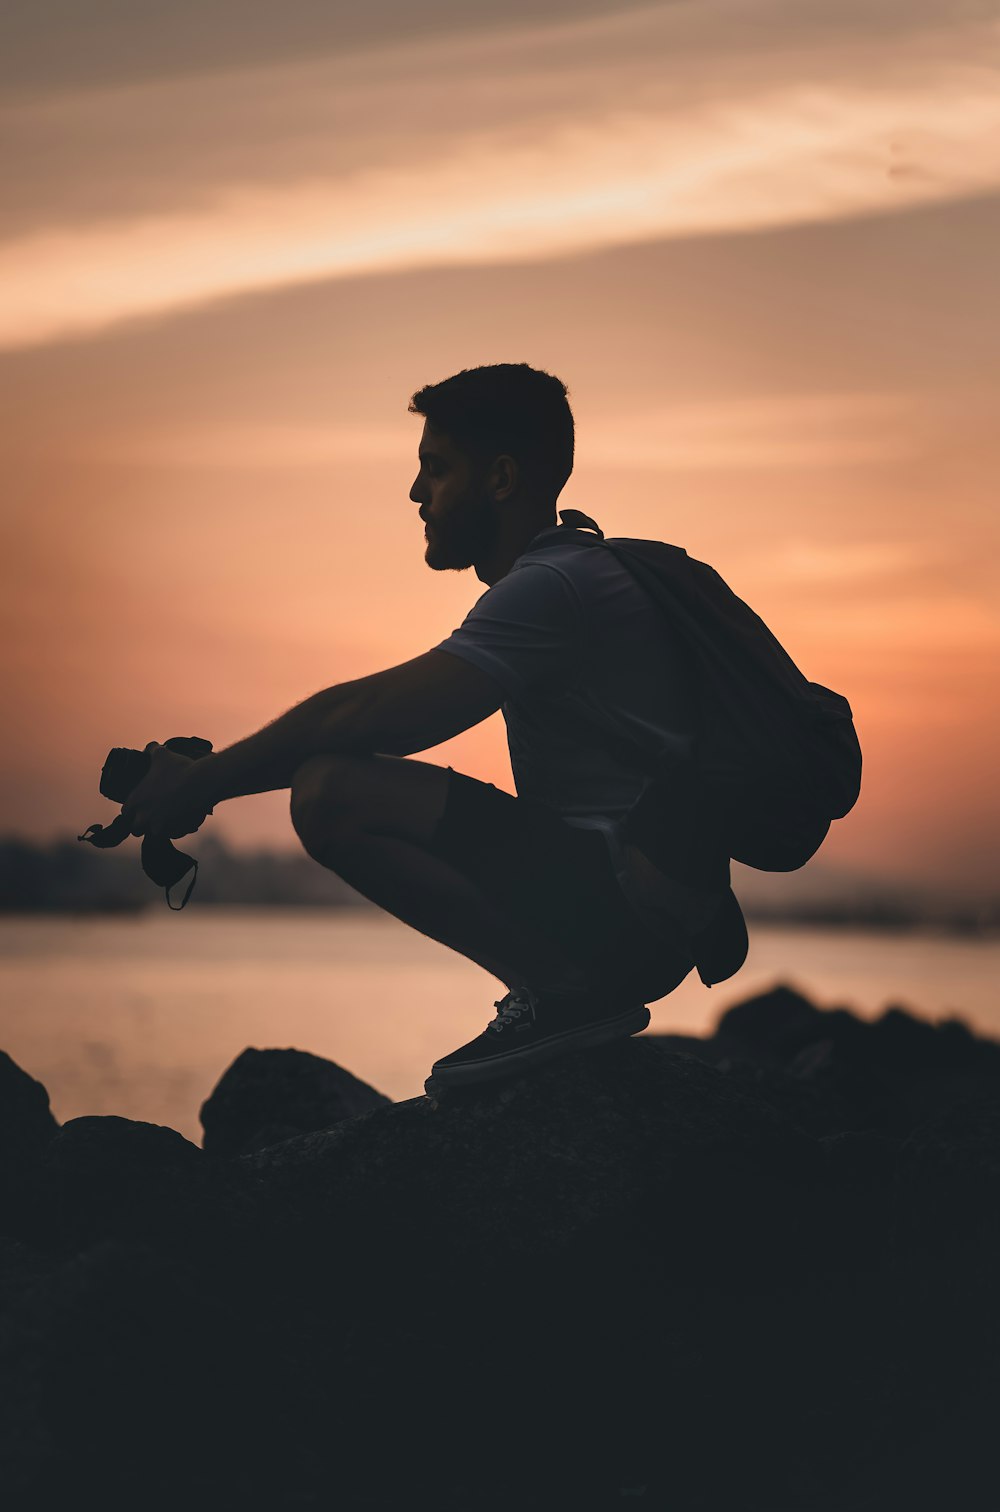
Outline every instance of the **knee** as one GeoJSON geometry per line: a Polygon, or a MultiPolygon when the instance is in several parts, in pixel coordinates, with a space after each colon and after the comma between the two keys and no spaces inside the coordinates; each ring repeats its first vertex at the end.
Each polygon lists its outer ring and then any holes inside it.
{"type": "Polygon", "coordinates": [[[309,854],[320,848],[326,849],[347,826],[350,813],[350,759],[334,755],[322,755],[309,758],[299,766],[294,775],[290,792],[290,815],[293,829],[309,854]]]}

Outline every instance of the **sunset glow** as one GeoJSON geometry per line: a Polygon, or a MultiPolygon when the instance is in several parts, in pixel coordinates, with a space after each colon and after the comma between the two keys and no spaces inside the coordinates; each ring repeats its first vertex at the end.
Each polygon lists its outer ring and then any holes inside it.
{"type": "MultiPolygon", "coordinates": [[[[98,212],[92,198],[13,233],[0,250],[0,345],[16,346],[104,328],[128,317],[158,314],[217,298],[316,280],[445,265],[537,260],[657,238],[727,232],[893,211],[994,189],[1000,184],[1000,93],[995,86],[1000,30],[979,21],[943,31],[917,28],[902,48],[891,34],[832,46],[828,37],[791,34],[781,54],[719,55],[718,67],[691,78],[691,8],[667,5],[558,26],[366,53],[353,68],[340,59],[270,70],[264,75],[167,80],[155,87],[41,99],[11,111],[12,134],[30,153],[56,138],[88,140],[111,184],[98,212]],[[182,188],[176,143],[198,124],[240,132],[240,152],[209,153],[182,188]],[[154,201],[133,140],[139,133],[164,160],[161,203],[154,201]],[[408,123],[406,131],[386,135],[386,117],[408,123]],[[609,74],[597,61],[608,51],[619,63],[609,74]],[[251,108],[264,92],[268,109],[251,108]]],[[[739,6],[718,1],[700,9],[705,36],[738,20],[739,6]]]]}
{"type": "MultiPolygon", "coordinates": [[[[273,60],[261,44],[201,65],[181,37],[170,68],[86,46],[62,72],[28,71],[2,111],[8,149],[0,230],[0,380],[3,384],[6,761],[0,829],[39,836],[74,833],[100,814],[96,780],[108,747],[197,732],[225,745],[320,687],[407,659],[443,639],[483,589],[472,575],[428,573],[409,489],[419,429],[406,404],[419,385],[475,363],[525,359],[565,379],[578,423],[577,468],[561,503],[594,513],[608,533],[673,539],[717,567],[772,625],[809,676],[843,690],[854,705],[867,757],[862,803],[829,842],[830,863],[972,891],[994,890],[1000,744],[997,496],[1000,329],[1000,24],[978,3],[879,0],[833,8],[775,0],[707,0],[634,9],[542,5],[537,22],[434,23],[434,5],[419,33],[331,34],[273,60]]],[[[495,718],[431,755],[509,787],[501,721],[495,718]]],[[[234,840],[291,844],[284,797],[229,804],[214,823],[234,840]]]]}

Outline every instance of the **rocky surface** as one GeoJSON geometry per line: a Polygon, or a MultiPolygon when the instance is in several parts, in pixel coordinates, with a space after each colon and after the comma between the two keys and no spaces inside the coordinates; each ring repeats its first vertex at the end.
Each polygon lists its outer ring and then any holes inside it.
{"type": "Polygon", "coordinates": [[[4,1195],[0,1216],[0,1482],[10,1512],[67,1507],[317,1512],[321,1509],[602,1509],[631,1503],[682,1512],[911,1512],[996,1506],[992,1446],[1000,1333],[1000,1048],[957,1025],[928,1026],[898,1009],[869,1024],[780,988],[730,1010],[709,1040],[649,1035],[568,1058],[478,1092],[392,1104],[338,1067],[294,1051],[244,1051],[205,1105],[203,1151],[169,1130],[116,1118],[79,1118],[58,1129],[41,1088],[10,1062],[0,1062],[4,1195]]]}
{"type": "Polygon", "coordinates": [[[268,1147],[300,1134],[319,1130],[389,1103],[387,1098],[337,1065],[316,1056],[295,1050],[261,1050],[248,1048],[230,1066],[200,1110],[204,1149],[214,1155],[237,1155],[268,1147]]]}
{"type": "Polygon", "coordinates": [[[46,1089],[17,1065],[6,1053],[0,1051],[0,1205],[10,1184],[16,1182],[37,1151],[45,1146],[59,1128],[58,1124],[51,1112],[46,1089]]]}

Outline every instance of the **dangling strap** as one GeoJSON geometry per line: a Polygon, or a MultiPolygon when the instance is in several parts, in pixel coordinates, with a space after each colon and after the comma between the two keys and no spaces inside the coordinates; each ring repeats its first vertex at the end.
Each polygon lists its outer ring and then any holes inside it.
{"type": "Polygon", "coordinates": [[[121,813],[107,826],[98,823],[90,824],[84,834],[77,836],[78,841],[86,841],[101,849],[114,848],[130,835],[131,830],[121,813]]]}
{"type": "Polygon", "coordinates": [[[167,837],[161,835],[143,836],[140,853],[141,864],[146,875],[154,882],[165,889],[168,907],[177,912],[184,907],[190,897],[197,876],[198,864],[193,857],[176,849],[167,837]],[[170,889],[181,882],[190,870],[192,875],[182,901],[176,906],[170,901],[170,889]]]}
{"type": "Polygon", "coordinates": [[[194,887],[197,876],[199,862],[193,858],[187,858],[191,860],[192,866],[191,879],[180,903],[175,908],[170,899],[170,887],[168,886],[165,891],[165,895],[168,906],[172,911],[179,911],[183,909],[190,897],[194,887]]]}

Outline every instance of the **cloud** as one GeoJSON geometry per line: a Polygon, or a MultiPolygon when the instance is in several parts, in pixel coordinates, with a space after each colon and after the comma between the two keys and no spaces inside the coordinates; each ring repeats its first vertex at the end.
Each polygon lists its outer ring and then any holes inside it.
{"type": "MultiPolygon", "coordinates": [[[[823,631],[844,650],[853,646],[869,657],[898,651],[915,654],[956,657],[963,655],[994,659],[1000,646],[1000,617],[991,604],[954,590],[949,584],[941,584],[935,592],[924,591],[894,597],[890,606],[874,593],[867,602],[852,602],[848,612],[842,604],[817,609],[810,619],[812,633],[823,631]]],[[[968,715],[969,700],[964,704],[968,715]]]]}
{"type": "Polygon", "coordinates": [[[778,393],[715,399],[693,403],[679,402],[617,416],[598,416],[581,439],[578,452],[582,463],[618,468],[649,468],[676,471],[785,469],[847,467],[878,462],[893,462],[912,455],[917,444],[916,413],[920,405],[915,396],[902,393],[778,393]]]}
{"type": "Polygon", "coordinates": [[[752,231],[775,225],[833,220],[961,197],[1000,185],[1000,97],[995,60],[1000,29],[971,15],[942,31],[921,14],[910,34],[898,30],[899,8],[882,5],[866,30],[848,6],[853,31],[823,35],[815,8],[759,3],[715,0],[697,7],[675,5],[571,24],[392,48],[355,58],[49,100],[11,115],[18,168],[0,261],[0,345],[15,347],[97,332],[126,319],[158,316],[220,298],[318,280],[426,267],[538,260],[657,238],[752,231]],[[744,26],[751,10],[764,29],[744,46],[744,26]]]}
{"type": "Polygon", "coordinates": [[[415,464],[418,430],[415,426],[354,422],[349,425],[257,421],[253,423],[213,423],[174,429],[167,426],[145,432],[128,431],[81,444],[76,452],[82,461],[160,467],[223,469],[243,468],[284,470],[343,464],[347,462],[370,463],[373,458],[390,458],[401,464],[402,471],[415,464]]]}
{"type": "Polygon", "coordinates": [[[467,0],[422,0],[418,7],[409,0],[366,0],[363,6],[351,0],[255,0],[172,0],[169,6],[136,5],[135,0],[89,0],[84,10],[77,0],[32,0],[32,4],[6,6],[0,18],[0,80],[8,92],[175,77],[225,66],[243,66],[368,46],[387,37],[422,37],[449,32],[482,30],[534,17],[587,14],[613,8],[614,0],[504,0],[501,7],[482,0],[470,7],[467,0]]]}
{"type": "MultiPolygon", "coordinates": [[[[787,539],[769,544],[765,569],[775,580],[785,580],[812,592],[816,587],[866,588],[873,583],[880,586],[888,580],[906,579],[925,570],[934,558],[928,549],[912,541],[879,539],[873,540],[833,541],[787,539]]],[[[750,562],[759,574],[761,565],[750,562]]]]}

